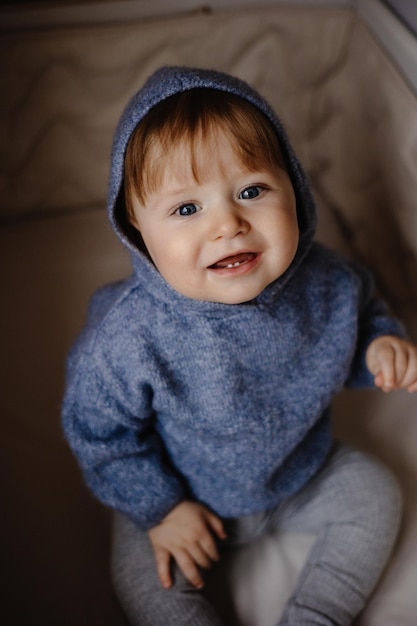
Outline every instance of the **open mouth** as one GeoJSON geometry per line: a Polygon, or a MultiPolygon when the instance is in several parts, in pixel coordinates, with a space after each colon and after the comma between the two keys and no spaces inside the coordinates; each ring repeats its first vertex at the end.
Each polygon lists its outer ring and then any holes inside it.
{"type": "Polygon", "coordinates": [[[232,269],[240,267],[240,266],[252,263],[257,257],[257,253],[251,252],[245,252],[234,255],[226,257],[220,260],[209,267],[209,269],[216,270],[232,269]]]}

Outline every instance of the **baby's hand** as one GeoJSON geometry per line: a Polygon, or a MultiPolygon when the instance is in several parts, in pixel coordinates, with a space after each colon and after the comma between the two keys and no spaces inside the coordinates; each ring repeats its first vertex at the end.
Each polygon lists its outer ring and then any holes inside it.
{"type": "Polygon", "coordinates": [[[366,355],[366,362],[369,370],[374,377],[375,384],[386,392],[396,389],[406,389],[410,392],[417,391],[417,347],[402,339],[392,336],[383,336],[372,341],[367,350],[366,355]]]}
{"type": "Polygon", "coordinates": [[[170,572],[170,559],[174,558],[186,579],[197,588],[202,588],[204,583],[199,568],[209,568],[213,561],[220,559],[213,533],[222,540],[226,537],[221,519],[198,503],[190,501],[183,501],[178,505],[164,518],[160,524],[147,531],[154,549],[158,574],[162,585],[166,588],[171,587],[172,583],[170,572]]]}

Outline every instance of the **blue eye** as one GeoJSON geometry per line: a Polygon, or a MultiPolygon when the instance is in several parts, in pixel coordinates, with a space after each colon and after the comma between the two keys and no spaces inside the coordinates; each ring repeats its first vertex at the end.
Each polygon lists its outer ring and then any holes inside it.
{"type": "Polygon", "coordinates": [[[200,210],[198,206],[193,203],[187,203],[182,205],[174,212],[178,215],[183,216],[189,216],[193,215],[200,210]]]}
{"type": "Polygon", "coordinates": [[[245,200],[249,200],[257,198],[262,192],[264,189],[262,186],[258,185],[254,185],[246,188],[239,194],[239,198],[245,200]]]}

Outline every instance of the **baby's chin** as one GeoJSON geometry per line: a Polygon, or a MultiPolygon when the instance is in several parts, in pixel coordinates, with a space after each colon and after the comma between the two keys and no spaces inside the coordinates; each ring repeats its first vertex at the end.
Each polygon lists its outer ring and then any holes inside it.
{"type": "Polygon", "coordinates": [[[254,300],[271,284],[277,279],[268,282],[264,285],[260,287],[252,289],[236,289],[234,288],[221,290],[219,293],[210,291],[192,292],[192,291],[176,289],[180,294],[192,300],[197,300],[203,302],[210,302],[214,304],[237,305],[248,303],[254,300]]]}

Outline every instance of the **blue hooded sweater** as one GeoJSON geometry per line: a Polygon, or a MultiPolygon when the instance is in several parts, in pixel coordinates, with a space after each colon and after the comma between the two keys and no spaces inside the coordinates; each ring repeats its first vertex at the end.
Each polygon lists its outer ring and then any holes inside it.
{"type": "Polygon", "coordinates": [[[92,299],[86,324],[67,359],[67,385],[63,406],[63,429],[91,490],[105,504],[126,514],[145,530],[157,524],[183,499],[198,500],[223,518],[236,517],[271,508],[298,491],[317,472],[332,447],[329,406],[335,394],[345,386],[373,386],[373,381],[365,365],[365,350],[375,337],[386,334],[402,335],[399,324],[387,316],[384,304],[371,297],[372,284],[367,272],[313,241],[316,213],[308,182],[278,118],[263,98],[242,81],[216,71],[169,66],[156,72],[132,99],[121,117],[114,139],[108,199],[109,218],[120,239],[131,251],[134,272],[126,281],[103,288],[92,299]],[[123,174],[125,149],[135,127],[154,105],[173,94],[201,87],[226,91],[247,99],[267,116],[277,135],[296,196],[300,236],[297,253],[288,270],[252,301],[233,305],[189,299],[172,289],[133,241],[123,220],[123,174]]]}

